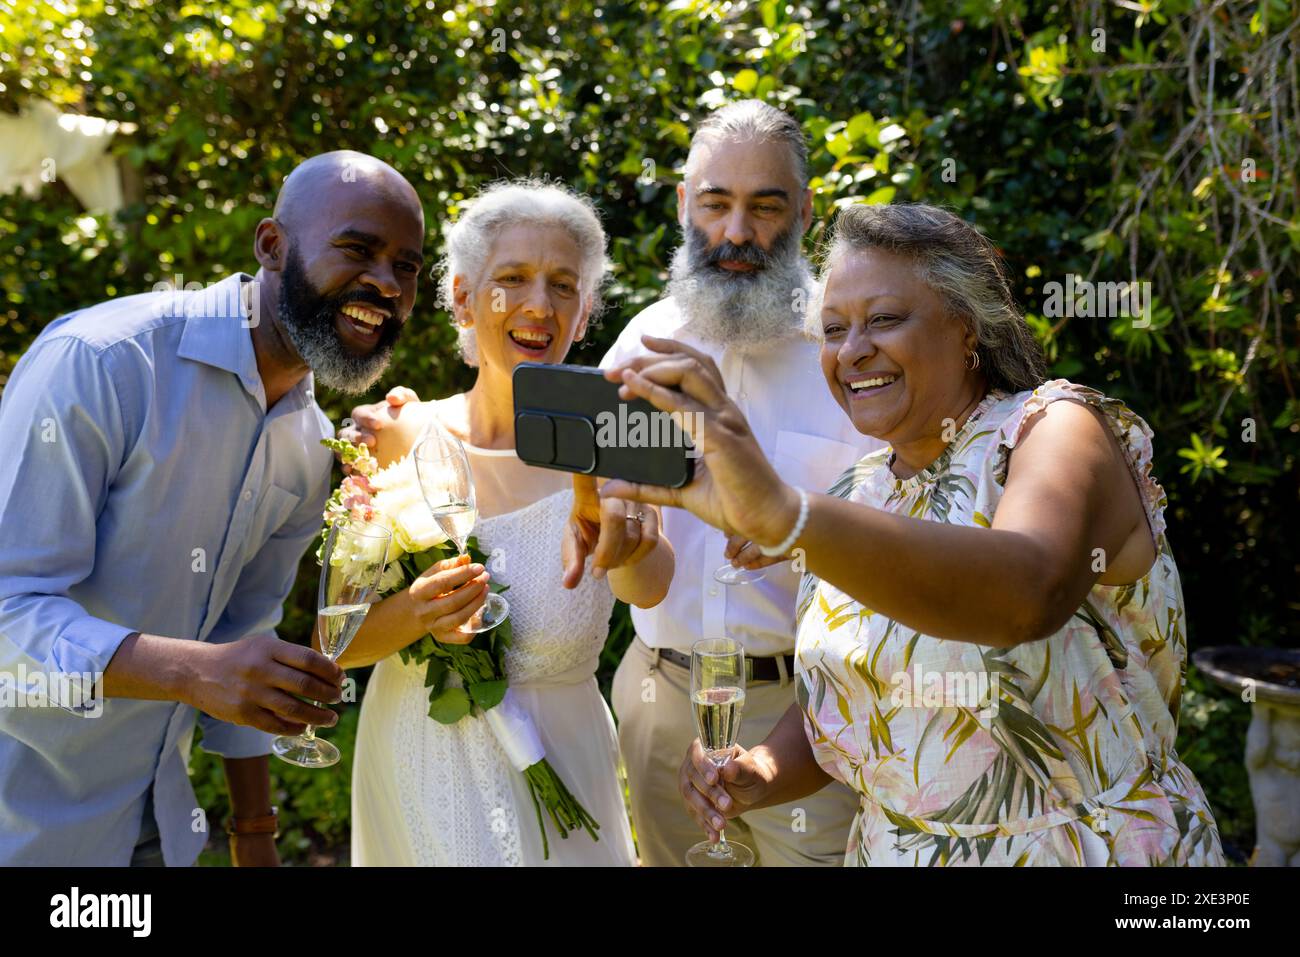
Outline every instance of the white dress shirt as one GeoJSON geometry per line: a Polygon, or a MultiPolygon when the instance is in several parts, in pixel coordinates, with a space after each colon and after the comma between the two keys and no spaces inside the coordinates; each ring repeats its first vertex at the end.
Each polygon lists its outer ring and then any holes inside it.
{"type": "MultiPolygon", "coordinates": [[[[751,350],[746,354],[702,339],[683,328],[684,320],[671,297],[653,304],[631,320],[600,364],[606,369],[648,351],[640,341],[644,334],[680,341],[709,355],[720,369],[729,396],[746,417],[767,458],[786,482],[813,492],[825,491],[847,467],[884,444],[858,432],[830,393],[820,368],[818,344],[801,338],[781,341],[766,349],[751,350]]],[[[682,509],[664,508],[663,530],[676,551],[676,571],[666,598],[654,608],[630,610],[637,634],[648,646],[688,652],[695,641],[708,637],[730,637],[742,643],[749,655],[757,657],[791,654],[794,646],[794,611],[799,577],[788,562],[768,566],[763,580],[746,585],[724,585],[713,580],[714,571],[725,562],[726,535],[682,509]]]]}

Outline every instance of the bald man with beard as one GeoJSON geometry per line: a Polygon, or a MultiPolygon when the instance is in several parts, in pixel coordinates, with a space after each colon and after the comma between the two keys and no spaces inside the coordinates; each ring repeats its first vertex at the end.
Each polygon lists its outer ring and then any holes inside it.
{"type": "Polygon", "coordinates": [[[186,764],[197,712],[205,750],[222,755],[232,801],[231,856],[238,865],[277,864],[268,770],[269,737],[336,723],[334,712],[298,699],[339,702],[344,672],[318,652],[279,640],[274,632],[302,554],[316,534],[329,490],[331,455],[319,442],[334,431],[313,397],[316,382],[347,392],[363,392],[380,376],[414,303],[424,235],[423,210],[413,187],[389,165],[363,154],[344,151],[311,157],[286,178],[272,216],[259,221],[253,240],[257,275],[235,274],[200,292],[146,294],[115,299],[59,317],[49,324],[17,365],[0,400],[0,439],[9,459],[0,484],[0,865],[190,865],[206,843],[208,824],[187,779],[186,764]]]}

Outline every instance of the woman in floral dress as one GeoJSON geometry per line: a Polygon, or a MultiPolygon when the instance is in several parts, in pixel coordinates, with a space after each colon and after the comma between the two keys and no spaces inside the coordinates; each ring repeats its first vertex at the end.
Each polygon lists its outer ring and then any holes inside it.
{"type": "Polygon", "coordinates": [[[792,801],[836,778],[857,790],[863,799],[846,848],[847,865],[1215,865],[1223,862],[1215,820],[1199,784],[1173,750],[1187,654],[1185,607],[1165,525],[1165,495],[1152,474],[1152,433],[1123,403],[1065,380],[1043,381],[1043,359],[1013,301],[994,246],[955,215],[926,206],[853,206],[842,213],[824,264],[821,301],[809,313],[810,332],[823,340],[822,365],[829,387],[860,431],[890,443],[849,470],[825,496],[789,488],[773,473],[708,359],[675,342],[647,341],[660,354],[609,373],[662,409],[697,412],[704,467],[689,487],[673,490],[610,482],[604,494],[688,508],[705,520],[748,538],[751,564],[796,558],[808,568],[799,608],[797,702],[762,745],[738,753],[718,774],[695,742],[681,769],[681,791],[689,809],[710,836],[744,809],[792,801]]]}

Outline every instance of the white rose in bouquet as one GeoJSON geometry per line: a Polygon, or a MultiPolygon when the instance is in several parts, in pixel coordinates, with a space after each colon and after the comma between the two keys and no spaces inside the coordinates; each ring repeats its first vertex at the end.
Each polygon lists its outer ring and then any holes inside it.
{"type": "MultiPolygon", "coordinates": [[[[386,516],[392,527],[394,549],[399,549],[398,553],[417,554],[443,543],[448,539],[435,521],[421,491],[413,460],[408,456],[372,475],[370,482],[376,491],[371,500],[372,507],[386,516]]],[[[390,553],[390,559],[398,556],[390,553]]]]}
{"type": "MultiPolygon", "coordinates": [[[[342,568],[342,581],[358,582],[370,579],[376,566],[387,561],[391,551],[386,553],[384,538],[365,534],[346,535],[337,543],[331,555],[331,565],[342,568]]],[[[376,511],[370,511],[363,515],[354,516],[371,524],[392,532],[392,524],[386,516],[376,511]]],[[[391,543],[391,536],[387,541],[391,543]]]]}

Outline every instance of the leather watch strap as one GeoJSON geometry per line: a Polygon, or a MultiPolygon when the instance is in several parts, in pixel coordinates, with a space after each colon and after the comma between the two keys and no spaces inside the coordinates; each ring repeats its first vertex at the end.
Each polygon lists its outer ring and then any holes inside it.
{"type": "Polygon", "coordinates": [[[274,807],[271,813],[264,816],[249,818],[238,818],[232,817],[227,823],[227,833],[232,836],[244,836],[265,834],[278,835],[278,813],[274,807]]]}

